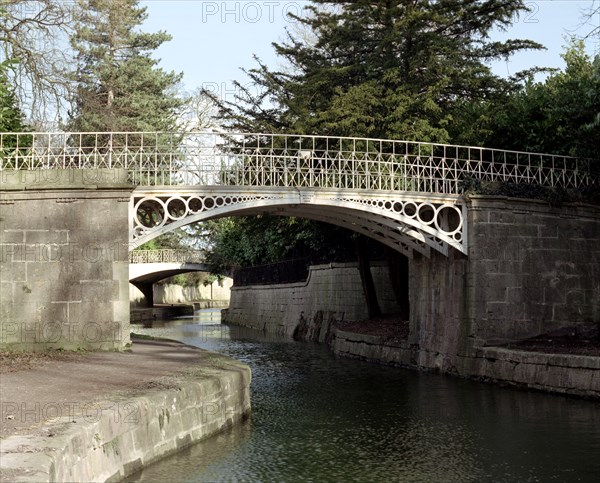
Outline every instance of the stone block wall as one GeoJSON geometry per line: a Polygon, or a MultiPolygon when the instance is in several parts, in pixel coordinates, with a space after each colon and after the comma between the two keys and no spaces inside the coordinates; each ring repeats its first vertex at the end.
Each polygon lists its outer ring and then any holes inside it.
{"type": "Polygon", "coordinates": [[[120,349],[129,343],[128,231],[128,205],[132,188],[127,182],[127,173],[123,170],[93,169],[89,170],[3,171],[0,189],[0,347],[7,349],[29,350],[64,349],[120,349]]]}
{"type": "Polygon", "coordinates": [[[552,207],[546,203],[527,200],[474,198],[469,211],[471,228],[469,257],[473,292],[473,305],[478,309],[475,314],[477,321],[475,336],[487,341],[520,339],[533,336],[566,326],[600,321],[600,208],[577,204],[567,204],[561,207],[552,207]]]}
{"type": "Polygon", "coordinates": [[[464,359],[474,354],[474,348],[519,340],[570,326],[600,323],[600,208],[581,204],[566,204],[558,208],[540,201],[478,196],[469,199],[468,239],[470,256],[465,257],[451,250],[448,258],[434,252],[430,259],[416,255],[410,266],[411,335],[413,341],[418,342],[421,350],[419,365],[450,371],[461,371],[460,366],[469,363],[464,359]]]}
{"type": "Polygon", "coordinates": [[[468,259],[455,250],[451,250],[448,257],[432,250],[430,258],[415,254],[409,265],[409,295],[411,311],[409,341],[421,348],[419,364],[431,368],[441,368],[449,365],[448,358],[464,351],[472,345],[471,315],[473,308],[470,303],[469,290],[468,259]]]}
{"type": "MultiPolygon", "coordinates": [[[[310,267],[309,276],[306,282],[289,284],[236,287],[232,287],[230,305],[225,318],[226,322],[258,329],[277,334],[292,335],[301,321],[311,321],[317,317],[322,317],[322,312],[327,312],[338,320],[349,320],[356,321],[368,319],[368,314],[357,263],[333,263],[310,267]]],[[[386,263],[371,263],[371,270],[382,310],[389,313],[397,310],[394,294],[390,283],[386,263]]]]}

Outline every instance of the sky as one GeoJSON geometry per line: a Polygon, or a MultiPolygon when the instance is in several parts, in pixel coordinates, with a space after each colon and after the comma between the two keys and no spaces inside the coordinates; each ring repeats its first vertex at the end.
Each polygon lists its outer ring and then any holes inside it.
{"type": "MultiPolygon", "coordinates": [[[[162,45],[156,53],[156,57],[161,59],[161,68],[184,73],[185,90],[192,91],[203,86],[221,97],[232,99],[235,92],[232,80],[236,79],[244,85],[249,82],[240,69],[256,67],[253,55],[257,56],[269,66],[274,67],[279,64],[271,44],[284,39],[286,27],[293,29],[294,23],[286,13],[300,14],[308,1],[250,0],[246,1],[177,0],[142,0],[140,4],[147,7],[148,18],[142,28],[148,32],[166,30],[174,39],[162,45]]],[[[499,62],[492,66],[497,75],[507,76],[532,66],[565,67],[561,57],[566,37],[573,34],[583,35],[600,23],[600,14],[596,15],[587,26],[580,27],[583,21],[582,12],[593,4],[593,0],[536,0],[527,2],[531,11],[515,19],[512,28],[506,33],[497,32],[494,36],[495,41],[510,38],[528,38],[547,46],[547,51],[522,53],[515,56],[508,62],[499,62]]],[[[600,51],[600,37],[587,40],[586,47],[591,55],[600,51]]]]}

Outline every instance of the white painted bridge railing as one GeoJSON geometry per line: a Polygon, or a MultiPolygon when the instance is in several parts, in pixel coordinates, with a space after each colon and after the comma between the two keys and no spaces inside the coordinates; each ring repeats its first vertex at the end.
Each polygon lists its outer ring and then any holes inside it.
{"type": "Polygon", "coordinates": [[[565,156],[429,143],[377,139],[269,134],[220,133],[0,133],[0,170],[76,169],[121,168],[128,169],[131,183],[142,186],[235,186],[320,187],[332,189],[403,191],[426,193],[461,194],[465,179],[537,184],[550,187],[579,188],[598,185],[598,174],[592,174],[592,161],[565,156]]]}
{"type": "Polygon", "coordinates": [[[205,263],[205,256],[204,252],[195,250],[158,249],[157,249],[155,250],[134,250],[129,252],[129,262],[134,264],[149,263],[193,263],[197,264],[201,263],[205,263]]]}

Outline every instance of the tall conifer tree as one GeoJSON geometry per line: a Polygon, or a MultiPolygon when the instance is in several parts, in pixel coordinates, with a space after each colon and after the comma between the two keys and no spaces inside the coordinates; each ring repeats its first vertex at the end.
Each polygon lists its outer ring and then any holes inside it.
{"type": "Polygon", "coordinates": [[[6,73],[9,67],[10,63],[7,61],[0,63],[0,132],[18,132],[25,131],[27,128],[23,119],[23,114],[18,104],[16,96],[13,87],[10,82],[6,73]]]}
{"type": "Polygon", "coordinates": [[[301,36],[290,35],[285,43],[274,44],[277,53],[289,66],[288,70],[274,71],[262,64],[248,72],[260,91],[257,96],[255,85],[232,103],[221,102],[219,106],[237,128],[291,131],[300,133],[379,137],[425,141],[450,142],[453,121],[467,102],[483,102],[510,88],[514,84],[493,75],[488,65],[492,60],[503,58],[524,49],[538,49],[541,45],[526,40],[490,41],[489,36],[494,28],[506,28],[526,7],[525,0],[397,0],[338,2],[313,0],[306,16],[294,19],[311,32],[315,43],[306,43],[301,36]]]}
{"type": "Polygon", "coordinates": [[[174,93],[174,88],[181,78],[181,74],[166,72],[157,66],[158,62],[150,54],[171,37],[163,31],[156,33],[142,33],[137,30],[147,16],[146,9],[138,6],[138,0],[79,0],[78,18],[75,33],[70,41],[77,54],[77,68],[73,75],[76,86],[69,128],[74,131],[170,131],[176,128],[176,111],[183,103],[174,93]]]}

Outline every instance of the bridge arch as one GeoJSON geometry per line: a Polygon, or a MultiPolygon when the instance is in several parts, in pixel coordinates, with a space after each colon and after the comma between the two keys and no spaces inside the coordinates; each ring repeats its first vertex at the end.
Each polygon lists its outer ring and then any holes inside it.
{"type": "Polygon", "coordinates": [[[209,272],[208,264],[200,263],[149,263],[147,264],[129,264],[129,280],[131,284],[147,283],[152,284],[176,275],[193,272],[209,272]]]}
{"type": "Polygon", "coordinates": [[[129,252],[129,282],[134,286],[140,290],[145,297],[149,306],[152,306],[154,302],[153,291],[153,285],[159,281],[180,274],[194,272],[208,272],[209,270],[205,260],[204,252],[188,250],[159,249],[155,250],[137,250],[129,252]]]}
{"type": "Polygon", "coordinates": [[[130,204],[130,236],[131,248],[135,248],[165,233],[192,223],[228,216],[265,214],[306,218],[334,224],[368,236],[410,257],[415,250],[429,258],[431,248],[447,256],[451,247],[467,254],[466,225],[466,207],[463,197],[456,195],[425,195],[417,193],[363,190],[350,193],[338,190],[298,188],[209,186],[189,189],[157,187],[139,187],[134,191],[130,204]]]}

